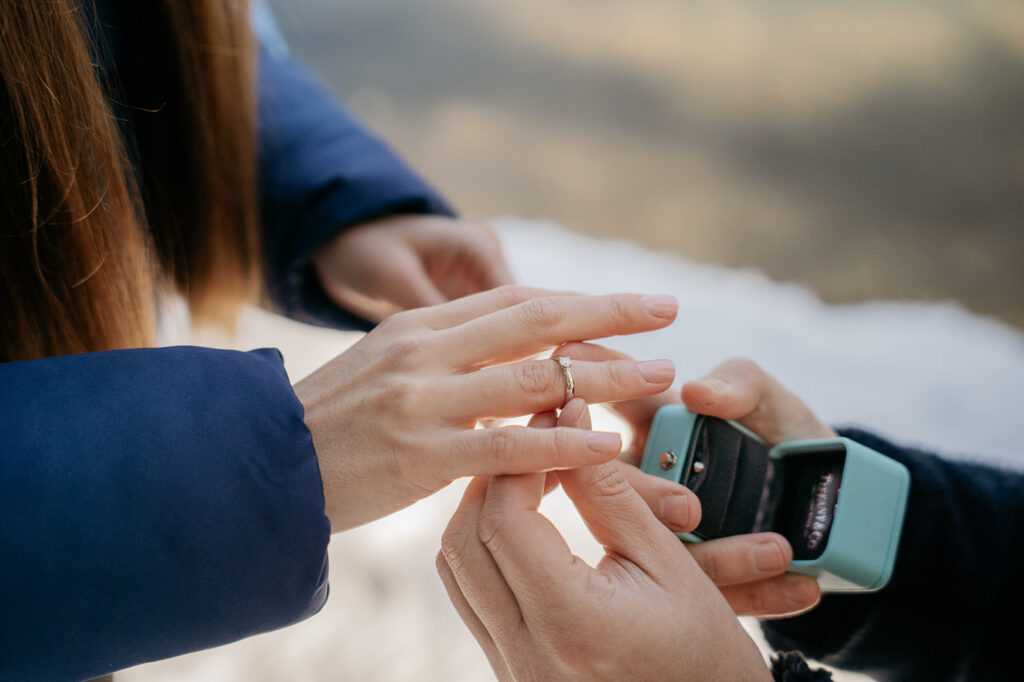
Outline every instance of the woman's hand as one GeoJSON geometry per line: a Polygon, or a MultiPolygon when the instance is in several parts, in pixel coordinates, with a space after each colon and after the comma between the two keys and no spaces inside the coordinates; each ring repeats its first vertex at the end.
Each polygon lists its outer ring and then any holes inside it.
{"type": "Polygon", "coordinates": [[[623,468],[611,462],[557,473],[565,489],[596,538],[606,549],[606,555],[595,569],[573,556],[556,529],[537,510],[545,484],[544,473],[474,479],[444,534],[436,565],[455,607],[484,650],[499,680],[619,680],[712,679],[745,680],[771,679],[763,659],[712,582],[678,539],[658,520],[622,474],[623,468]]]}
{"type": "MultiPolygon", "coordinates": [[[[612,460],[622,448],[620,435],[565,428],[543,429],[520,427],[476,429],[477,420],[518,416],[561,408],[566,397],[563,371],[550,359],[526,359],[572,340],[642,332],[665,327],[674,319],[678,304],[672,297],[625,294],[594,296],[561,294],[510,286],[428,308],[393,315],[347,351],[296,385],[320,463],[328,516],[335,532],[377,519],[429,495],[461,476],[536,472],[612,460]]],[[[664,391],[674,379],[674,366],[667,359],[638,363],[629,359],[604,362],[577,361],[572,368],[577,394],[591,402],[622,400],[664,391]]]]}
{"type": "Polygon", "coordinates": [[[322,247],[314,256],[314,264],[324,290],[339,305],[368,319],[379,321],[396,312],[440,303],[512,283],[512,277],[503,256],[498,238],[489,226],[440,216],[420,215],[399,215],[371,222],[346,230],[322,247]]]}

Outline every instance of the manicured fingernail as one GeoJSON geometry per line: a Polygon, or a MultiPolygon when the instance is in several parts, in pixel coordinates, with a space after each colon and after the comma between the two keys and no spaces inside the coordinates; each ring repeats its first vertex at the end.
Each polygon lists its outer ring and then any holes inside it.
{"type": "Polygon", "coordinates": [[[660,501],[659,506],[660,518],[666,525],[675,530],[686,529],[691,530],[692,507],[691,496],[682,494],[671,494],[663,497],[660,501]]]}
{"type": "Polygon", "coordinates": [[[774,541],[766,540],[757,544],[753,551],[753,561],[755,569],[759,572],[772,574],[780,572],[786,568],[785,558],[782,552],[774,541]]]}
{"type": "Polygon", "coordinates": [[[674,318],[678,309],[678,302],[676,298],[668,295],[649,295],[641,297],[641,303],[650,314],[656,317],[665,318],[674,318]]]}
{"type": "Polygon", "coordinates": [[[620,435],[616,433],[600,432],[589,432],[586,437],[587,446],[592,450],[603,453],[618,452],[621,450],[622,443],[620,435]]]}
{"type": "Polygon", "coordinates": [[[671,382],[675,376],[675,366],[673,361],[666,359],[657,359],[638,363],[638,369],[645,380],[651,383],[660,383],[671,382]]]}

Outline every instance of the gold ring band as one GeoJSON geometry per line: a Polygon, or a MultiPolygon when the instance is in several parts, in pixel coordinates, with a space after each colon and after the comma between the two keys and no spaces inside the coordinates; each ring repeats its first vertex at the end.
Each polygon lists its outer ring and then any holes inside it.
{"type": "Polygon", "coordinates": [[[564,356],[558,356],[551,358],[557,363],[561,369],[564,377],[565,385],[565,397],[562,408],[573,398],[575,389],[573,376],[571,372],[572,362],[571,358],[564,356]]]}

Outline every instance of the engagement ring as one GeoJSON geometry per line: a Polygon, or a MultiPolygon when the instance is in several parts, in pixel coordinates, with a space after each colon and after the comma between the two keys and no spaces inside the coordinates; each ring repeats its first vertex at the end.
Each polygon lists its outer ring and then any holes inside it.
{"type": "Polygon", "coordinates": [[[574,380],[571,372],[572,362],[571,358],[564,356],[558,356],[552,358],[561,368],[564,376],[565,386],[565,397],[562,408],[574,397],[574,380]]]}

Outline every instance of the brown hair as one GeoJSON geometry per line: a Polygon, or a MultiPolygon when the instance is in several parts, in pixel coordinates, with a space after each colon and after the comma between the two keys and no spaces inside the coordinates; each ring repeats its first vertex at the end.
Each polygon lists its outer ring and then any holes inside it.
{"type": "Polygon", "coordinates": [[[118,97],[94,66],[86,15],[69,0],[4,0],[0,5],[0,255],[2,323],[0,327],[0,361],[18,360],[70,353],[148,345],[153,343],[155,295],[164,284],[184,294],[196,319],[228,318],[239,301],[256,296],[260,258],[255,206],[255,144],[253,56],[246,3],[238,0],[153,0],[123,3],[131,36],[146,43],[136,57],[147,80],[160,85],[143,93],[159,99],[133,109],[126,145],[109,104],[118,97]]]}

